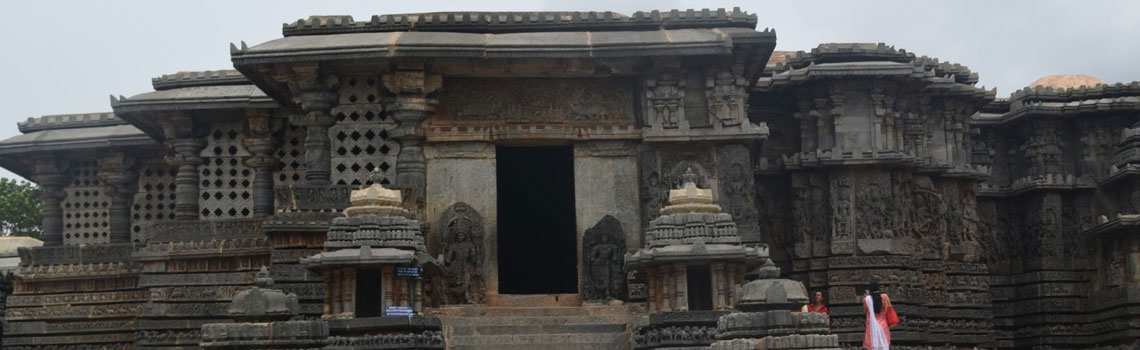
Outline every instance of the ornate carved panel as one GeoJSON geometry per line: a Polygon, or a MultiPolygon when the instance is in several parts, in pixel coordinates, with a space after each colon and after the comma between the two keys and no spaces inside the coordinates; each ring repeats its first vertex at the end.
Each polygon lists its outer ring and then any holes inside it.
{"type": "Polygon", "coordinates": [[[480,304],[484,302],[485,292],[483,252],[484,232],[484,222],[480,214],[464,202],[458,202],[448,207],[441,215],[436,229],[442,240],[443,261],[445,269],[444,303],[449,304],[480,304]]]}
{"type": "Polygon", "coordinates": [[[440,108],[437,119],[463,121],[517,121],[562,123],[571,122],[613,122],[634,123],[634,84],[631,80],[615,79],[504,79],[482,78],[458,78],[447,80],[444,84],[445,88],[440,91],[440,108]]]}
{"type": "Polygon", "coordinates": [[[620,300],[626,298],[626,276],[624,266],[624,256],[626,248],[622,224],[612,216],[606,215],[593,226],[585,231],[582,249],[582,260],[584,268],[582,293],[585,300],[620,300]]]}
{"type": "Polygon", "coordinates": [[[145,242],[147,238],[144,230],[148,223],[175,219],[175,170],[161,165],[144,165],[139,170],[138,189],[134,196],[133,204],[131,212],[132,218],[132,241],[137,242],[145,242]]]}
{"type": "Polygon", "coordinates": [[[201,152],[204,163],[199,166],[200,180],[200,189],[199,216],[201,220],[209,220],[251,217],[253,205],[251,186],[254,172],[243,163],[242,159],[250,155],[243,145],[243,122],[213,124],[211,132],[206,136],[206,145],[201,152]]]}
{"type": "Polygon", "coordinates": [[[66,195],[62,203],[64,241],[66,245],[93,244],[109,243],[109,210],[111,199],[106,193],[106,186],[102,179],[98,176],[95,161],[78,163],[74,166],[72,179],[70,184],[63,189],[66,195]]]}

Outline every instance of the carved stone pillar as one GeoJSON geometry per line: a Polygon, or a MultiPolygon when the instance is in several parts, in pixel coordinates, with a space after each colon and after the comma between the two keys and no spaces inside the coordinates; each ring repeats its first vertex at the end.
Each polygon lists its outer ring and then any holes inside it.
{"type": "Polygon", "coordinates": [[[334,306],[335,284],[333,281],[334,275],[332,272],[327,271],[321,274],[324,284],[324,300],[323,317],[327,318],[331,317],[335,314],[333,304],[334,306]]]}
{"type": "Polygon", "coordinates": [[[393,266],[384,266],[381,271],[381,280],[382,296],[383,300],[382,307],[385,313],[388,307],[395,305],[394,294],[394,288],[395,270],[393,266]]]}
{"type": "Polygon", "coordinates": [[[111,244],[130,243],[132,238],[131,233],[131,207],[137,187],[137,174],[133,168],[136,160],[121,153],[115,153],[98,159],[99,175],[107,185],[107,192],[111,198],[111,204],[109,210],[109,231],[111,244]]]}
{"type": "Polygon", "coordinates": [[[291,67],[292,72],[287,79],[293,79],[292,84],[296,86],[294,99],[301,105],[302,113],[290,116],[290,121],[296,125],[305,127],[307,132],[304,144],[305,182],[312,185],[330,185],[331,165],[331,159],[330,140],[327,129],[336,122],[336,118],[330,114],[330,109],[338,102],[338,95],[333,91],[338,84],[337,77],[330,75],[322,75],[317,64],[301,64],[291,67]]]}
{"type": "Polygon", "coordinates": [[[725,263],[716,263],[711,264],[712,294],[713,298],[713,310],[721,310],[731,308],[731,305],[726,305],[726,298],[725,294],[729,290],[728,286],[727,277],[725,274],[725,263]]]}
{"type": "Polygon", "coordinates": [[[414,289],[411,298],[413,298],[413,305],[415,313],[419,314],[422,313],[423,298],[422,283],[422,278],[417,276],[414,281],[414,289]]]}
{"type": "Polygon", "coordinates": [[[392,136],[402,143],[396,166],[396,183],[404,192],[405,200],[411,202],[419,215],[423,215],[423,201],[425,197],[426,180],[423,147],[425,136],[422,124],[435,113],[438,101],[428,96],[440,88],[442,78],[438,75],[426,73],[421,63],[402,64],[396,72],[384,75],[383,80],[385,88],[395,96],[389,109],[390,114],[399,124],[392,136]]]}
{"type": "Polygon", "coordinates": [[[63,246],[63,219],[62,200],[66,197],[66,193],[63,189],[67,184],[69,180],[65,163],[57,162],[53,156],[52,158],[37,159],[35,165],[35,174],[33,178],[41,188],[39,195],[43,202],[43,213],[42,226],[44,242],[44,246],[63,246]]]}
{"type": "Polygon", "coordinates": [[[647,300],[649,305],[649,309],[652,314],[660,311],[659,308],[660,306],[657,300],[661,293],[658,288],[659,284],[659,277],[655,268],[646,268],[646,279],[648,282],[648,296],[647,300]]]}
{"type": "Polygon", "coordinates": [[[202,164],[203,160],[200,156],[200,152],[204,146],[203,142],[194,131],[193,122],[191,118],[185,115],[177,115],[171,118],[170,123],[165,125],[165,132],[169,145],[174,150],[174,154],[167,157],[167,162],[177,167],[177,171],[175,180],[176,188],[175,217],[179,220],[197,220],[199,216],[199,177],[198,166],[202,164]]]}
{"type": "Polygon", "coordinates": [[[253,206],[253,217],[266,217],[272,215],[274,209],[274,183],[273,174],[279,163],[274,153],[277,145],[272,137],[274,129],[274,124],[268,111],[259,110],[249,112],[248,118],[250,137],[246,139],[246,145],[251,154],[244,162],[249,167],[254,169],[254,179],[252,184],[253,206]]]}
{"type": "Polygon", "coordinates": [[[342,287],[343,296],[342,300],[343,304],[342,309],[345,318],[355,318],[356,290],[356,276],[355,269],[351,268],[346,268],[343,270],[342,287]]]}
{"type": "Polygon", "coordinates": [[[674,277],[676,285],[675,288],[675,304],[674,311],[688,311],[688,302],[687,298],[688,294],[687,287],[687,266],[681,263],[673,264],[675,271],[674,277]]]}

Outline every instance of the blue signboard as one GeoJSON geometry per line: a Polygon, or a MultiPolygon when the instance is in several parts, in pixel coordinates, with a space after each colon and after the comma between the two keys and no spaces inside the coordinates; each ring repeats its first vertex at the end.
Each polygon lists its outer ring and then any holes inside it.
{"type": "Polygon", "coordinates": [[[417,267],[397,267],[397,276],[402,277],[417,277],[421,276],[421,268],[417,267]]]}
{"type": "Polygon", "coordinates": [[[385,311],[385,315],[388,316],[409,317],[414,315],[414,311],[413,311],[412,307],[404,306],[388,306],[385,311]]]}

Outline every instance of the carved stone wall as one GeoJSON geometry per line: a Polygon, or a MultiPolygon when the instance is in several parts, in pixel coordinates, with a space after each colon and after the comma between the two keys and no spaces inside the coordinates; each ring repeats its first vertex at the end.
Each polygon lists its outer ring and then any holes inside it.
{"type": "Polygon", "coordinates": [[[560,79],[556,80],[521,78],[511,79],[455,78],[446,80],[443,84],[446,88],[440,91],[440,106],[437,119],[459,121],[512,121],[536,123],[567,123],[630,122],[634,121],[633,82],[619,79],[560,79]]]}
{"type": "Polygon", "coordinates": [[[696,175],[698,187],[713,189],[715,199],[726,213],[732,214],[739,228],[742,240],[747,243],[760,242],[759,215],[756,209],[754,182],[752,171],[751,153],[747,147],[738,144],[704,145],[687,144],[683,146],[672,144],[655,144],[643,148],[639,158],[641,209],[642,227],[648,227],[648,223],[660,215],[659,211],[666,203],[668,190],[678,188],[682,183],[682,176],[687,169],[692,169],[696,175]]]}

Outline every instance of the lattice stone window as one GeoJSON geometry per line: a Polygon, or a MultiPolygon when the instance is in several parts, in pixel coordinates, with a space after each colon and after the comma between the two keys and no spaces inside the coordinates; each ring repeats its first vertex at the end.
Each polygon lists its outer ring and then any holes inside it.
{"type": "Polygon", "coordinates": [[[277,186],[286,186],[302,182],[304,171],[303,156],[306,131],[304,127],[288,124],[283,132],[282,137],[283,141],[278,148],[276,155],[279,160],[279,166],[274,175],[277,186]]]}
{"type": "Polygon", "coordinates": [[[374,78],[358,77],[349,79],[340,92],[340,105],[333,109],[332,114],[338,118],[338,123],[329,129],[332,146],[332,180],[334,184],[358,186],[372,184],[371,175],[374,171],[381,173],[382,178],[381,183],[387,185],[395,181],[395,164],[399,149],[398,141],[389,138],[391,130],[397,126],[396,122],[384,112],[378,98],[378,83],[374,78]]]}
{"type": "Polygon", "coordinates": [[[71,182],[65,189],[67,195],[62,203],[63,211],[63,223],[64,241],[66,245],[92,244],[109,243],[109,210],[111,199],[105,192],[105,185],[98,175],[96,163],[92,161],[76,164],[71,182]]]}
{"type": "Polygon", "coordinates": [[[136,242],[146,242],[148,232],[142,232],[149,222],[175,220],[175,202],[176,186],[175,179],[176,171],[163,165],[144,165],[138,169],[138,187],[134,197],[132,209],[132,240],[136,242]]]}
{"type": "Polygon", "coordinates": [[[243,158],[250,155],[243,145],[242,122],[234,123],[218,123],[212,125],[205,147],[201,153],[204,163],[199,167],[200,177],[200,191],[199,212],[201,220],[210,220],[236,218],[246,218],[252,216],[252,194],[251,187],[254,171],[243,164],[243,158]]]}

